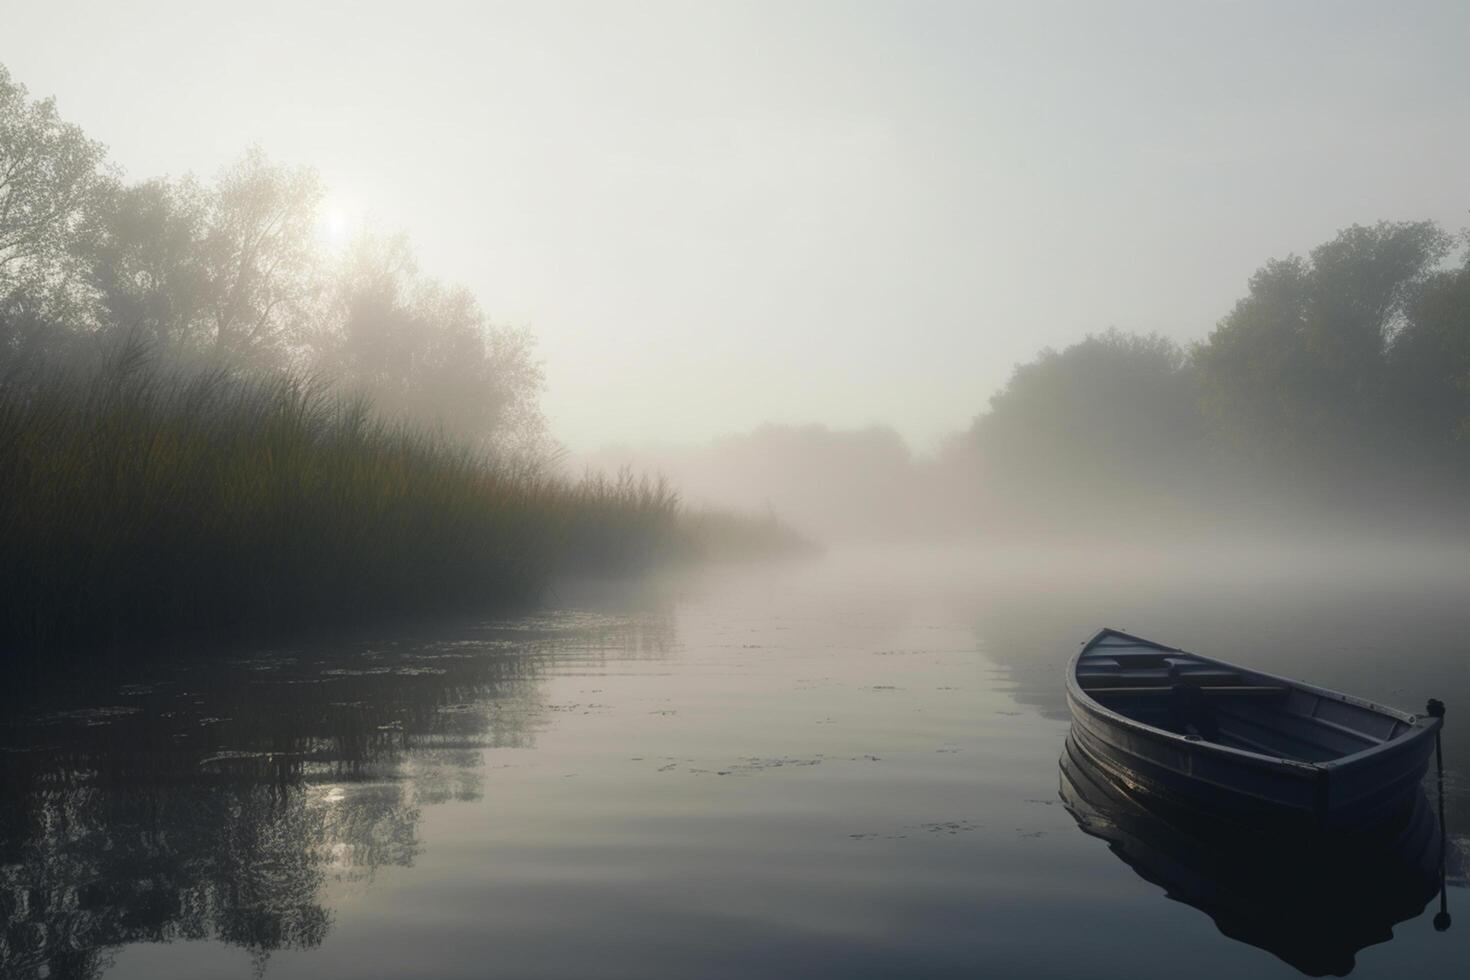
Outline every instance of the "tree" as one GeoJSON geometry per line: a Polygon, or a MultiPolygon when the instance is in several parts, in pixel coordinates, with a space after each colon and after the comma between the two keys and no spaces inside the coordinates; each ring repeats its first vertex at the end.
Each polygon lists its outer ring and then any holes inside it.
{"type": "Polygon", "coordinates": [[[1265,462],[1326,474],[1361,459],[1364,445],[1382,437],[1389,421],[1384,411],[1386,354],[1412,303],[1450,247],[1449,237],[1433,222],[1386,223],[1351,227],[1313,251],[1307,260],[1295,256],[1269,262],[1251,278],[1249,292],[1195,352],[1205,412],[1218,439],[1239,454],[1265,462]]]}
{"type": "Polygon", "coordinates": [[[1470,253],[1459,267],[1439,271],[1425,282],[1407,307],[1403,327],[1395,334],[1389,352],[1389,406],[1400,439],[1462,468],[1470,466],[1470,253]]]}
{"type": "MultiPolygon", "coordinates": [[[[1180,346],[1163,336],[1130,334],[1111,329],[1060,351],[1046,349],[1032,362],[1018,366],[1006,386],[991,399],[990,410],[975,420],[967,440],[975,457],[974,469],[965,468],[966,476],[977,481],[978,506],[989,526],[988,532],[1001,536],[1025,528],[1028,533],[1092,533],[1124,520],[1133,531],[1147,525],[1171,526],[1193,506],[1205,455],[1193,370],[1180,346]]],[[[954,470],[953,449],[947,467],[954,470]]]]}
{"type": "Polygon", "coordinates": [[[281,363],[300,344],[317,281],[313,232],[323,189],[315,172],[307,168],[292,169],[270,163],[260,148],[251,148],[242,159],[219,177],[210,206],[208,224],[201,246],[208,289],[213,346],[220,355],[248,363],[281,363]]]}
{"type": "Polygon", "coordinates": [[[449,287],[421,274],[405,236],[382,237],[364,232],[347,249],[337,270],[325,326],[312,337],[315,366],[325,375],[337,378],[347,387],[369,394],[382,409],[436,426],[483,449],[526,456],[544,451],[545,427],[537,402],[543,380],[528,333],[491,326],[471,293],[462,287],[449,287]]]}
{"type": "Polygon", "coordinates": [[[56,320],[78,316],[88,299],[78,287],[77,262],[73,247],[77,228],[94,193],[105,183],[102,146],[86,137],[79,127],[60,120],[53,99],[30,102],[25,87],[12,81],[8,71],[0,65],[0,322],[11,323],[24,319],[56,320]]]}
{"type": "Polygon", "coordinates": [[[113,183],[96,195],[74,244],[99,307],[95,318],[107,328],[129,330],[178,350],[205,352],[234,363],[275,367],[288,365],[306,343],[321,275],[313,235],[322,187],[314,171],[273,165],[258,149],[251,149],[207,188],[190,177],[175,181],[159,179],[129,186],[113,183]]]}
{"type": "Polygon", "coordinates": [[[1132,335],[1114,329],[1088,338],[1062,351],[1047,348],[1033,362],[1018,366],[1005,388],[991,398],[990,411],[976,419],[971,432],[990,465],[1029,478],[1087,473],[1097,478],[1171,469],[1197,452],[1201,436],[1195,404],[1194,376],[1183,351],[1172,340],[1156,335],[1132,335]]]}
{"type": "Polygon", "coordinates": [[[102,193],[87,221],[80,241],[88,275],[100,303],[102,321],[175,349],[204,350],[211,345],[214,285],[203,247],[213,208],[212,195],[191,178],[175,182],[155,180],[131,186],[115,184],[102,193]]]}

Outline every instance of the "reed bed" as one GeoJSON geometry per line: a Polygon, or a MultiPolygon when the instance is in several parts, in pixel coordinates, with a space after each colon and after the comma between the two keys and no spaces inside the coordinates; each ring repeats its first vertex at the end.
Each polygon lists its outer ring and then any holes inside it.
{"type": "Polygon", "coordinates": [[[716,556],[725,561],[748,561],[787,557],[803,557],[817,554],[822,550],[820,545],[770,512],[745,513],[706,508],[697,510],[682,509],[678,520],[680,544],[695,558],[716,556]]]}
{"type": "Polygon", "coordinates": [[[393,422],[313,379],[286,374],[252,375],[173,364],[134,343],[82,363],[16,359],[0,372],[0,650],[112,648],[167,638],[250,636],[444,608],[477,609],[530,601],[558,574],[626,574],[664,560],[707,555],[668,484],[623,474],[569,481],[537,466],[498,462],[426,429],[393,422]]]}

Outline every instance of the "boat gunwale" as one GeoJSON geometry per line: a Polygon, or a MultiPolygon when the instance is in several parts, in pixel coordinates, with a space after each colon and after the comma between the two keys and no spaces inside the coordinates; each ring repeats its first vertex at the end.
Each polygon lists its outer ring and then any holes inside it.
{"type": "Polygon", "coordinates": [[[1316,778],[1326,773],[1362,763],[1378,755],[1401,750],[1438,730],[1443,719],[1416,715],[1351,695],[1169,646],[1112,627],[1104,627],[1085,642],[1069,661],[1066,680],[1067,695],[1076,705],[1108,722],[1198,752],[1205,752],[1290,774],[1316,778]],[[1282,756],[1274,756],[1193,738],[1148,724],[1104,705],[1082,686],[1077,673],[1081,659],[1109,637],[1117,637],[1167,653],[1178,653],[1204,663],[1241,672],[1255,679],[1278,682],[1290,689],[1295,689],[1388,716],[1409,726],[1409,731],[1353,753],[1320,762],[1309,762],[1282,756]]]}

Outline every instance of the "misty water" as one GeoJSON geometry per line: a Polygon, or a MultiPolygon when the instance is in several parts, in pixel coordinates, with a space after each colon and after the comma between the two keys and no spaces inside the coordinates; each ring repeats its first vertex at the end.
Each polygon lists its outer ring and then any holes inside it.
{"type": "MultiPolygon", "coordinates": [[[[124,669],[76,671],[6,710],[0,766],[0,899],[5,977],[393,977],[978,976],[1299,976],[1281,954],[1223,934],[1207,912],[1176,899],[1080,827],[1059,796],[1059,760],[1068,728],[1061,669],[1080,641],[1104,624],[1416,710],[1432,695],[1449,703],[1445,745],[1452,913],[1467,917],[1464,860],[1470,827],[1470,579],[1456,563],[1378,549],[1286,561],[1276,554],[1059,553],[1046,558],[949,552],[835,551],[813,562],[692,574],[629,591],[566,587],[538,614],[225,655],[202,653],[124,669]]],[[[1405,922],[1343,923],[1346,954],[1296,949],[1298,963],[1366,976],[1437,975],[1447,963],[1470,961],[1470,919],[1441,934],[1418,896],[1405,922]]],[[[1286,893],[1303,882],[1263,882],[1286,893]]]]}

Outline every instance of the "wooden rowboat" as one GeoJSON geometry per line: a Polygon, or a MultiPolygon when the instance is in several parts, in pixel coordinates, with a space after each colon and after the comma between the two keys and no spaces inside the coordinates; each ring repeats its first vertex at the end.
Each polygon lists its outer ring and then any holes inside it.
{"type": "Polygon", "coordinates": [[[1414,801],[1433,749],[1442,718],[1417,716],[1354,697],[1190,653],[1113,629],[1103,629],[1084,644],[1067,669],[1066,688],[1075,745],[1094,765],[1127,783],[1203,806],[1232,819],[1345,833],[1368,832],[1403,814],[1414,801]]]}

